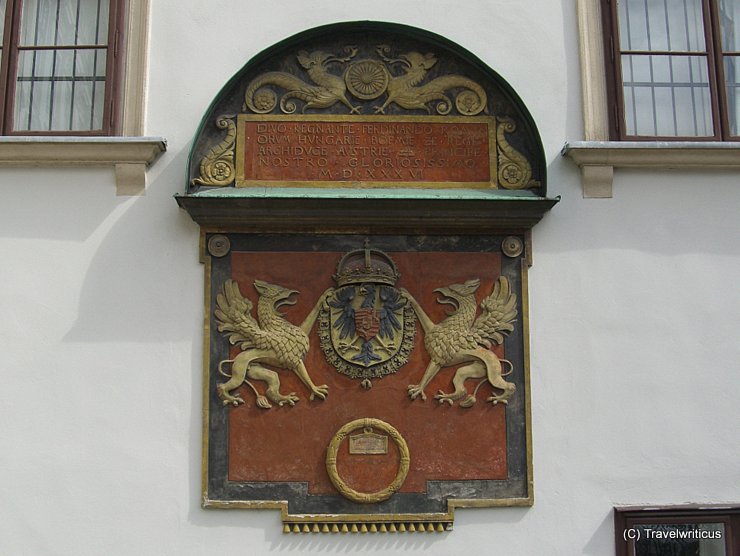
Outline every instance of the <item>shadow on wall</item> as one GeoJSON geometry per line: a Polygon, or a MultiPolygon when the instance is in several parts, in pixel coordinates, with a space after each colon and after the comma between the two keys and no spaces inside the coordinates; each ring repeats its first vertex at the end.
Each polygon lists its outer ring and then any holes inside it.
{"type": "Polygon", "coordinates": [[[54,168],[3,168],[0,180],[0,192],[6,200],[0,208],[0,238],[36,239],[83,242],[92,236],[105,220],[120,206],[127,202],[127,198],[116,197],[113,183],[113,170],[108,168],[87,168],[83,171],[70,167],[54,168]]]}
{"type": "Polygon", "coordinates": [[[595,531],[587,544],[583,547],[583,554],[587,556],[597,556],[605,554],[610,554],[613,546],[613,522],[612,513],[608,512],[595,531]]]}
{"type": "Polygon", "coordinates": [[[740,204],[740,191],[737,186],[737,172],[730,170],[642,170],[622,168],[615,169],[613,199],[583,199],[579,171],[575,163],[558,155],[548,161],[548,196],[562,195],[561,200],[534,229],[535,260],[539,251],[558,253],[610,249],[671,256],[693,254],[740,256],[740,222],[737,218],[737,211],[740,204]]]}
{"type": "MultiPolygon", "coordinates": [[[[146,195],[128,200],[130,204],[106,233],[90,262],[81,291],[78,318],[65,337],[65,341],[86,342],[109,341],[154,342],[188,340],[193,327],[183,325],[199,317],[202,310],[202,268],[198,262],[198,228],[171,198],[178,191],[184,189],[184,172],[187,150],[183,149],[179,154],[158,164],[167,163],[160,174],[148,184],[146,195]]],[[[107,187],[104,194],[111,199],[108,205],[97,210],[95,220],[105,220],[121,201],[107,187]]]]}

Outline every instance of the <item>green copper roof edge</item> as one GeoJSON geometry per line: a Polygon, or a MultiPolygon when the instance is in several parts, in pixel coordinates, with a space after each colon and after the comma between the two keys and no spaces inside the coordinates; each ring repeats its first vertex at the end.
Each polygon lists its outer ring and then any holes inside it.
{"type": "Polygon", "coordinates": [[[491,201],[506,200],[529,201],[545,200],[545,198],[534,195],[528,191],[452,189],[411,189],[407,188],[387,189],[297,188],[263,187],[236,188],[231,187],[210,189],[187,195],[175,195],[179,197],[204,198],[302,198],[306,199],[315,198],[345,198],[410,200],[415,199],[464,200],[478,200],[491,201]]]}

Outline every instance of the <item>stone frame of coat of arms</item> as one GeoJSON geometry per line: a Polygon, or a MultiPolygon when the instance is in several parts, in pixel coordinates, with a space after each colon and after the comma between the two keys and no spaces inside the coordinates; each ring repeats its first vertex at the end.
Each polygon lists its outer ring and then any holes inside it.
{"type": "Polygon", "coordinates": [[[285,533],[443,532],[451,530],[455,508],[533,504],[529,366],[527,274],[532,254],[531,229],[558,200],[547,198],[544,154],[534,122],[519,97],[500,76],[458,45],[426,31],[392,24],[362,22],[331,25],[302,33],[258,54],[224,87],[209,108],[196,135],[189,160],[187,191],[175,198],[201,228],[201,259],[205,266],[204,393],[202,503],[204,508],[280,508],[285,533]]]}

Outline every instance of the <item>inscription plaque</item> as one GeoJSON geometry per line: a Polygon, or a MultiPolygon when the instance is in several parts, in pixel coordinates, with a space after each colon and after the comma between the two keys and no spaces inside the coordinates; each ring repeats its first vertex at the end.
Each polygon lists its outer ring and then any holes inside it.
{"type": "Polygon", "coordinates": [[[388,454],[388,437],[371,432],[371,429],[367,429],[362,433],[354,435],[349,437],[349,454],[388,454]]]}
{"type": "Polygon", "coordinates": [[[368,187],[397,187],[406,185],[434,187],[496,187],[495,117],[378,117],[366,118],[335,116],[279,116],[239,115],[238,120],[237,143],[237,186],[279,185],[312,186],[364,185],[368,187]]]}

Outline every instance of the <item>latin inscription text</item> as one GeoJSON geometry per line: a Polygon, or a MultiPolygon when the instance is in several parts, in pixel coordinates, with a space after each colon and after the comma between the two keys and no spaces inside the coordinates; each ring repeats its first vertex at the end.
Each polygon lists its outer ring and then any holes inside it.
{"type": "Polygon", "coordinates": [[[248,182],[270,181],[336,182],[452,182],[473,183],[490,182],[490,151],[488,122],[366,122],[246,121],[243,130],[244,180],[248,182]]]}

